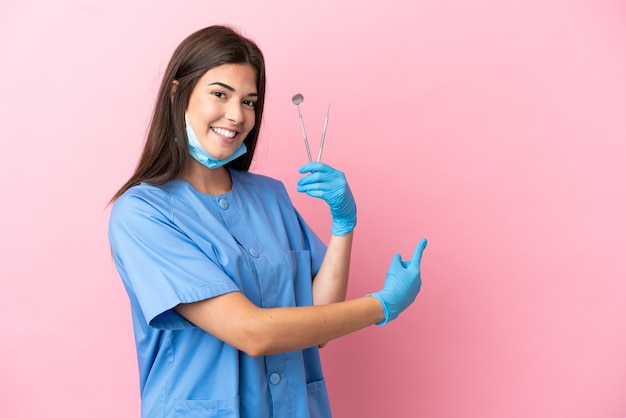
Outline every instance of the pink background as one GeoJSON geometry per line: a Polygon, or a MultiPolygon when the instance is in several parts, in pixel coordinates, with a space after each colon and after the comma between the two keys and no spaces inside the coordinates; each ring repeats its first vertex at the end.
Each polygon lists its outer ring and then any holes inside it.
{"type": "Polygon", "coordinates": [[[138,417],[139,406],[137,369],[127,297],[111,261],[106,234],[109,198],[130,174],[137,160],[161,75],[175,46],[194,30],[217,22],[235,25],[257,41],[265,52],[269,74],[266,120],[253,170],[283,179],[300,210],[325,240],[330,220],[324,204],[296,194],[297,168],[307,160],[291,95],[299,92],[306,96],[302,108],[312,145],[316,151],[328,101],[332,103],[324,160],[346,172],[360,206],[350,296],[356,297],[379,289],[393,252],[408,256],[422,235],[431,241],[423,262],[424,287],[416,303],[392,325],[367,329],[329,344],[322,354],[336,418],[369,417],[625,417],[626,413],[626,277],[624,265],[626,234],[626,4],[620,0],[433,0],[312,2],[112,0],[105,2],[3,0],[0,4],[0,176],[3,181],[0,215],[0,417],[138,417]]]}

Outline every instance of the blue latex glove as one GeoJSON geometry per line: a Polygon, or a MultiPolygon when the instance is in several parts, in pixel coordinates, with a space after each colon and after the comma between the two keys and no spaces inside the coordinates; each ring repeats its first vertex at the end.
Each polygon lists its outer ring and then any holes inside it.
{"type": "Polygon", "coordinates": [[[385,320],[376,324],[379,325],[384,325],[393,320],[414,301],[421,288],[421,284],[420,265],[423,251],[427,245],[427,239],[422,239],[415,249],[410,261],[406,262],[402,262],[400,254],[395,255],[388,270],[383,290],[369,295],[375,297],[382,303],[385,314],[385,320]]]}
{"type": "Polygon", "coordinates": [[[332,216],[332,235],[345,235],[352,231],[356,225],[356,204],[343,172],[335,169],[326,164],[317,162],[311,162],[299,168],[299,173],[311,173],[298,181],[298,192],[303,192],[310,196],[320,198],[326,201],[330,207],[330,211],[332,216]]]}

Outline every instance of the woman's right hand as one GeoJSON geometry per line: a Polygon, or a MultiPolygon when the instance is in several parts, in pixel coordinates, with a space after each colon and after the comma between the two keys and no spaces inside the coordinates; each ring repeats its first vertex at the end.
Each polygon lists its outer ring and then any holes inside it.
{"type": "Polygon", "coordinates": [[[376,324],[383,325],[394,319],[414,301],[421,288],[421,282],[420,265],[423,252],[427,245],[427,239],[422,239],[415,249],[410,261],[406,262],[402,262],[400,254],[396,254],[393,258],[387,274],[383,290],[369,295],[375,297],[382,303],[385,314],[385,320],[376,324]]]}

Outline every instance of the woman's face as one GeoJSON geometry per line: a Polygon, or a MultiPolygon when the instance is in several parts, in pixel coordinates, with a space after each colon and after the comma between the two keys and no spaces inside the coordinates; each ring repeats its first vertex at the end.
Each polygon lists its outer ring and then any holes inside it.
{"type": "Polygon", "coordinates": [[[211,156],[219,160],[229,158],[234,151],[244,140],[255,124],[255,109],[258,98],[258,93],[256,85],[257,74],[255,68],[248,64],[226,64],[214,68],[206,72],[200,79],[192,91],[187,108],[188,121],[196,135],[200,143],[211,156]]]}

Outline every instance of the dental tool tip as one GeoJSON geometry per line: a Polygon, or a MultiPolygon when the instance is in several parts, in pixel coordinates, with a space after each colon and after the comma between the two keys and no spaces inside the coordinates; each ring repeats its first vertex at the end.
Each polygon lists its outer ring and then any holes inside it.
{"type": "Polygon", "coordinates": [[[292,103],[296,105],[298,105],[302,103],[304,99],[303,95],[299,93],[292,96],[292,103]]]}

